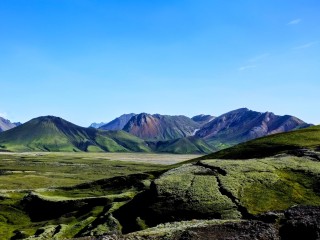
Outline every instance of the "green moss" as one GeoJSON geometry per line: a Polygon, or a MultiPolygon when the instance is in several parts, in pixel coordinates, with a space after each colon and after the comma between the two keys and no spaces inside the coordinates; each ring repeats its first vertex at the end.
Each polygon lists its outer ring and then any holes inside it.
{"type": "MultiPolygon", "coordinates": [[[[97,153],[24,153],[22,154],[0,154],[0,189],[0,239],[10,239],[14,234],[15,230],[23,231],[29,236],[34,235],[37,230],[44,226],[46,234],[52,234],[52,229],[62,225],[59,235],[59,239],[66,238],[72,238],[84,229],[107,211],[112,212],[132,199],[139,191],[135,186],[140,180],[133,181],[134,177],[130,180],[127,176],[132,174],[162,170],[168,167],[154,164],[119,161],[112,161],[108,160],[106,155],[97,153]],[[90,208],[79,211],[66,212],[56,218],[49,218],[44,221],[38,221],[32,222],[29,216],[24,210],[21,200],[30,191],[22,189],[32,189],[44,201],[59,203],[60,201],[79,200],[89,198],[98,198],[105,197],[111,204],[111,210],[105,209],[105,205],[101,206],[98,204],[94,205],[90,208]],[[115,184],[108,184],[109,179],[117,176],[121,176],[119,179],[124,181],[114,181],[115,184]],[[77,184],[87,183],[84,185],[77,184]]],[[[153,174],[140,174],[136,176],[143,176],[144,182],[140,184],[141,188],[149,186],[150,182],[153,178],[153,174]]],[[[96,229],[101,233],[104,227],[101,225],[96,229]]],[[[127,155],[119,155],[119,157],[127,157],[127,155]]]]}
{"type": "Polygon", "coordinates": [[[87,152],[104,152],[100,147],[91,145],[89,147],[88,145],[87,152]]]}
{"type": "Polygon", "coordinates": [[[229,222],[236,223],[240,221],[238,220],[193,220],[189,221],[185,221],[173,222],[162,224],[160,224],[155,227],[149,228],[142,231],[131,233],[125,236],[126,239],[172,239],[172,236],[176,233],[187,230],[188,228],[207,227],[213,225],[219,225],[224,224],[229,222]]]}
{"type": "MultiPolygon", "coordinates": [[[[124,176],[132,173],[147,172],[165,169],[168,167],[154,164],[119,161],[114,161],[108,160],[106,154],[96,153],[30,153],[28,154],[0,154],[0,171],[4,171],[5,174],[0,175],[0,189],[13,190],[29,189],[54,188],[62,186],[70,186],[90,181],[117,176],[124,176]]],[[[125,154],[118,157],[126,158],[125,154]]],[[[149,157],[151,158],[157,158],[157,155],[149,157]]],[[[136,157],[139,158],[139,153],[136,157]]],[[[78,194],[81,195],[80,191],[78,194]]]]}
{"type": "Polygon", "coordinates": [[[13,232],[18,229],[22,230],[28,234],[29,235],[33,234],[35,229],[32,226],[31,220],[30,219],[26,213],[17,208],[13,206],[0,204],[0,239],[10,239],[14,234],[13,232]]]}
{"type": "Polygon", "coordinates": [[[138,225],[141,229],[142,230],[149,228],[148,227],[145,221],[139,217],[137,217],[136,221],[138,225]]]}
{"type": "Polygon", "coordinates": [[[305,158],[289,157],[273,158],[238,161],[230,160],[207,160],[202,162],[212,167],[217,167],[224,170],[227,174],[225,176],[219,175],[223,187],[229,191],[234,197],[238,199],[243,206],[247,208],[250,213],[256,214],[272,210],[283,210],[289,207],[297,204],[312,205],[320,205],[320,193],[316,191],[316,187],[319,183],[320,169],[320,163],[305,158]]]}
{"type": "Polygon", "coordinates": [[[320,205],[320,162],[313,161],[307,158],[303,158],[286,156],[262,159],[240,160],[203,160],[198,164],[187,164],[167,172],[155,181],[157,191],[159,196],[159,200],[153,207],[158,214],[178,216],[180,212],[184,211],[186,213],[183,219],[188,219],[188,214],[195,218],[211,217],[232,218],[237,218],[241,217],[239,211],[246,216],[247,212],[253,214],[257,214],[274,210],[283,210],[295,205],[320,205]],[[243,212],[243,207],[248,210],[243,212]]]}
{"type": "Polygon", "coordinates": [[[242,200],[243,205],[249,209],[251,213],[255,214],[260,213],[267,211],[274,210],[283,210],[288,208],[295,204],[308,205],[320,205],[320,196],[316,194],[313,190],[314,179],[311,177],[304,174],[291,172],[292,171],[276,171],[275,174],[279,176],[279,180],[272,184],[264,182],[257,182],[249,185],[243,189],[243,193],[242,200]]]}
{"type": "Polygon", "coordinates": [[[212,175],[212,173],[203,167],[188,165],[186,165],[179,168],[171,170],[155,181],[158,194],[164,197],[164,202],[156,206],[155,208],[160,208],[156,211],[161,211],[174,212],[181,210],[185,210],[193,213],[190,215],[207,216],[220,216],[224,218],[232,216],[239,218],[240,214],[238,213],[236,205],[226,196],[220,192],[216,176],[212,175]],[[175,204],[179,201],[179,205],[175,204]]]}

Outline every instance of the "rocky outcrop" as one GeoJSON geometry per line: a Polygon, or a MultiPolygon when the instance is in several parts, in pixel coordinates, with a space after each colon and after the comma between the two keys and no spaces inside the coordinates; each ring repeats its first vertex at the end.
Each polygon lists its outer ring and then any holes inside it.
{"type": "MultiPolygon", "coordinates": [[[[205,240],[209,239],[220,240],[289,240],[299,240],[303,239],[310,240],[316,240],[320,239],[320,207],[304,206],[295,206],[284,211],[272,212],[267,212],[259,216],[259,219],[253,220],[195,220],[175,222],[160,224],[155,227],[123,235],[119,231],[117,220],[110,215],[106,215],[96,221],[100,223],[100,227],[96,228],[92,231],[88,231],[90,227],[84,229],[81,235],[88,237],[73,238],[79,240],[105,240],[109,239],[126,240],[205,240]],[[270,221],[270,216],[272,216],[273,221],[270,221]]],[[[64,225],[42,227],[33,236],[26,239],[58,239],[65,227],[64,225]]],[[[15,239],[20,239],[23,233],[17,230],[15,239]]],[[[96,226],[95,222],[89,226],[96,226]]]]}
{"type": "Polygon", "coordinates": [[[300,239],[316,240],[320,239],[320,207],[302,206],[297,206],[281,212],[268,212],[262,215],[267,216],[275,216],[273,223],[268,221],[266,217],[259,220],[225,221],[217,221],[212,220],[202,221],[175,222],[175,223],[162,224],[156,227],[142,231],[129,234],[118,238],[121,239],[151,239],[156,240],[160,239],[175,240],[205,240],[209,239],[222,240],[250,240],[254,239],[265,240],[302,240],[300,239]]]}
{"type": "Polygon", "coordinates": [[[74,211],[83,211],[85,212],[91,210],[95,206],[100,205],[109,206],[110,209],[111,202],[108,198],[104,197],[86,198],[78,199],[58,200],[54,199],[46,198],[35,193],[31,192],[24,197],[21,202],[23,208],[29,215],[32,221],[42,221],[46,220],[60,217],[74,211]]]}
{"type": "Polygon", "coordinates": [[[301,239],[316,240],[320,239],[320,208],[312,206],[306,206],[300,207],[296,206],[296,207],[291,208],[284,212],[284,217],[281,221],[280,234],[282,240],[295,240],[301,239]]]}

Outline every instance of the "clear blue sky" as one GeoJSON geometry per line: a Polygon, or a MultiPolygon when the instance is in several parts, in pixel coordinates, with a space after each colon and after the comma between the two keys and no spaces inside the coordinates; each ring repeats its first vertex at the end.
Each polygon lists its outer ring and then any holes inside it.
{"type": "Polygon", "coordinates": [[[1,0],[0,5],[0,113],[13,121],[26,121],[42,115],[56,115],[80,125],[86,126],[95,121],[109,121],[123,113],[142,112],[192,116],[201,113],[218,115],[237,108],[246,107],[258,111],[271,111],[280,115],[289,114],[297,116],[308,122],[320,124],[319,98],[320,94],[320,0],[216,0],[163,0],[159,1],[141,0],[1,0]]]}

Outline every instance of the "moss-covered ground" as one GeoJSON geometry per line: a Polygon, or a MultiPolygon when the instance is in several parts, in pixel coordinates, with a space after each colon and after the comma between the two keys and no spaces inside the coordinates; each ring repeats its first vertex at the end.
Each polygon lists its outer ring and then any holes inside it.
{"type": "MultiPolygon", "coordinates": [[[[102,153],[29,153],[25,154],[4,153],[0,155],[0,239],[20,239],[30,237],[27,239],[65,239],[84,236],[127,233],[138,230],[147,229],[161,223],[198,219],[221,219],[236,222],[243,218],[252,218],[267,211],[283,210],[295,205],[307,205],[320,206],[320,161],[311,157],[298,157],[286,154],[261,159],[239,160],[222,160],[214,159],[197,161],[180,166],[163,164],[176,163],[184,159],[180,155],[130,154],[110,155],[102,153]],[[157,162],[162,164],[151,164],[157,162]]],[[[160,227],[155,230],[156,235],[167,230],[160,227]]],[[[175,227],[175,224],[164,226],[175,227]]]]}
{"type": "Polygon", "coordinates": [[[305,205],[320,206],[320,162],[310,158],[285,155],[281,156],[261,159],[241,160],[202,160],[195,163],[186,164],[174,169],[168,171],[155,180],[155,186],[156,198],[149,208],[152,209],[150,215],[154,214],[157,218],[161,218],[165,221],[173,221],[197,219],[209,219],[213,218],[224,219],[228,219],[253,218],[257,215],[269,211],[273,211],[284,210],[295,205],[305,205]]]}
{"type": "MultiPolygon", "coordinates": [[[[37,234],[48,239],[55,238],[69,238],[86,233],[94,232],[98,234],[97,229],[106,229],[111,226],[104,226],[96,220],[103,217],[110,219],[115,230],[121,228],[112,219],[111,213],[134,197],[138,193],[148,187],[153,179],[169,167],[165,164],[176,160],[176,155],[135,154],[63,153],[0,153],[0,239],[9,239],[13,236],[23,238],[37,234]],[[161,164],[151,164],[147,161],[156,162],[161,164]],[[27,197],[31,195],[36,197],[27,197]]],[[[182,156],[178,161],[188,157],[182,156]]]]}

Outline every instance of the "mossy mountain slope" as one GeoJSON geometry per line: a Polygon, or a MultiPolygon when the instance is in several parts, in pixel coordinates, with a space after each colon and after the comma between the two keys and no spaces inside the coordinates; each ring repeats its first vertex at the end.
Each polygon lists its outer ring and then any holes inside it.
{"type": "Polygon", "coordinates": [[[290,151],[295,154],[300,154],[294,151],[301,149],[320,150],[320,126],[315,126],[307,128],[298,130],[284,133],[277,134],[260,138],[236,145],[236,146],[213,153],[202,157],[202,159],[240,159],[261,158],[271,156],[278,154],[283,153],[290,151]]]}
{"type": "Polygon", "coordinates": [[[13,129],[7,131],[0,134],[0,150],[11,151],[67,151],[65,152],[76,151],[101,152],[103,151],[114,152],[127,152],[132,151],[147,152],[151,150],[145,145],[144,141],[125,132],[104,131],[91,128],[85,128],[78,126],[60,118],[51,116],[46,116],[33,119],[26,123],[13,129]]]}

